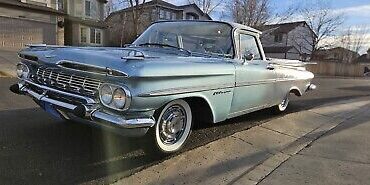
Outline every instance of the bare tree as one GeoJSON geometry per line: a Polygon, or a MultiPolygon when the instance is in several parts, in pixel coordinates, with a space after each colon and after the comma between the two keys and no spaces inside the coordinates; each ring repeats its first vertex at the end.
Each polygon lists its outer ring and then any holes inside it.
{"type": "Polygon", "coordinates": [[[209,14],[211,13],[225,1],[223,0],[188,0],[189,5],[190,4],[194,4],[193,3],[197,5],[199,7],[200,7],[203,12],[209,14]]]}
{"type": "Polygon", "coordinates": [[[232,0],[230,7],[234,21],[238,23],[253,27],[257,27],[263,25],[264,25],[270,20],[271,16],[270,1],[268,0],[232,0]]]}
{"type": "Polygon", "coordinates": [[[107,17],[114,11],[114,4],[113,0],[108,0],[106,4],[105,5],[104,17],[106,18],[107,17]]]}
{"type": "Polygon", "coordinates": [[[144,12],[148,9],[142,4],[146,4],[146,0],[110,0],[113,4],[108,4],[111,10],[115,11],[121,9],[125,9],[123,12],[110,18],[109,21],[107,18],[108,25],[111,27],[110,32],[115,35],[119,35],[120,39],[109,38],[113,44],[122,47],[125,43],[130,43],[139,35],[142,28],[145,27],[144,25],[148,24],[149,18],[148,12],[144,12]]]}
{"type": "Polygon", "coordinates": [[[339,27],[343,24],[344,20],[344,16],[341,14],[335,14],[329,9],[329,5],[321,1],[317,1],[308,6],[307,6],[301,10],[300,15],[305,19],[307,23],[315,33],[317,35],[310,38],[305,38],[311,46],[312,55],[314,56],[316,51],[323,48],[324,46],[319,44],[324,40],[334,35],[339,27]]]}
{"type": "Polygon", "coordinates": [[[145,8],[145,6],[141,6],[146,3],[146,0],[121,0],[128,4],[129,11],[131,15],[132,23],[133,33],[135,36],[136,37],[139,33],[139,26],[142,20],[141,19],[142,14],[145,8]]]}
{"type": "MultiPolygon", "coordinates": [[[[287,7],[280,12],[276,13],[272,16],[270,21],[268,22],[273,22],[277,24],[280,23],[286,22],[292,19],[294,19],[292,18],[298,14],[301,9],[301,4],[297,3],[296,3],[287,7]]],[[[278,8],[282,8],[284,7],[280,7],[278,8]]]]}
{"type": "Polygon", "coordinates": [[[345,30],[342,34],[337,37],[340,37],[336,40],[339,40],[339,46],[343,47],[350,50],[357,52],[357,53],[365,47],[365,42],[367,41],[368,37],[367,32],[370,29],[364,26],[360,26],[362,27],[350,27],[345,30]]]}

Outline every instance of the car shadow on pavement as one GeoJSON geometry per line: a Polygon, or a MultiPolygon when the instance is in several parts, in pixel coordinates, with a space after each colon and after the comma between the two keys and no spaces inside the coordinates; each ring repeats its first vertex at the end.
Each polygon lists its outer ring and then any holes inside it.
{"type": "Polygon", "coordinates": [[[81,124],[70,123],[56,120],[50,117],[39,108],[28,109],[8,110],[0,112],[0,124],[2,128],[0,136],[0,181],[3,184],[71,184],[84,182],[96,179],[120,172],[138,168],[152,162],[152,158],[145,157],[135,139],[125,138],[106,131],[81,124]]]}
{"type": "MultiPolygon", "coordinates": [[[[0,124],[2,128],[0,132],[0,181],[6,184],[72,184],[93,181],[100,183],[108,183],[136,172],[141,169],[164,160],[173,156],[148,156],[141,149],[139,139],[122,137],[116,134],[83,124],[71,123],[56,120],[48,116],[45,112],[38,108],[10,110],[0,111],[0,124]]],[[[182,152],[201,146],[218,139],[225,137],[283,115],[272,115],[270,109],[266,109],[215,124],[199,124],[193,132],[189,141],[182,152]]],[[[344,96],[342,97],[292,101],[287,114],[314,108],[326,103],[355,98],[354,96],[344,96]]]]}

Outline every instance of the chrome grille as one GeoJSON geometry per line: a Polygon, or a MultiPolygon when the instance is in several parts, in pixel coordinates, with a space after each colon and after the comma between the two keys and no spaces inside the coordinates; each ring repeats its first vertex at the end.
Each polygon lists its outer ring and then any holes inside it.
{"type": "Polygon", "coordinates": [[[99,88],[102,83],[101,81],[96,79],[70,74],[65,73],[53,70],[53,69],[41,67],[37,69],[35,80],[39,83],[52,87],[70,92],[91,97],[92,97],[97,93],[99,88]]]}

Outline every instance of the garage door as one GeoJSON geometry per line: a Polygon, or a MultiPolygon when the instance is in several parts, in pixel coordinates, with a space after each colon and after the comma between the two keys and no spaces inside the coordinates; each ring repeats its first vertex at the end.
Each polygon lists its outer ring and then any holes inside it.
{"type": "Polygon", "coordinates": [[[46,23],[28,20],[4,17],[0,17],[0,50],[6,50],[17,51],[26,45],[31,43],[38,44],[43,43],[48,44],[56,44],[56,25],[50,23],[46,23]]]}

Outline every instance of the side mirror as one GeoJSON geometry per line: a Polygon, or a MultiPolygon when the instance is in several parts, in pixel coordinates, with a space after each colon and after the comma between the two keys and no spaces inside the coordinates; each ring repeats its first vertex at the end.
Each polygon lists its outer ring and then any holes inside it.
{"type": "Polygon", "coordinates": [[[252,53],[248,53],[244,55],[243,56],[243,60],[245,60],[250,61],[254,59],[254,54],[252,53]]]}

